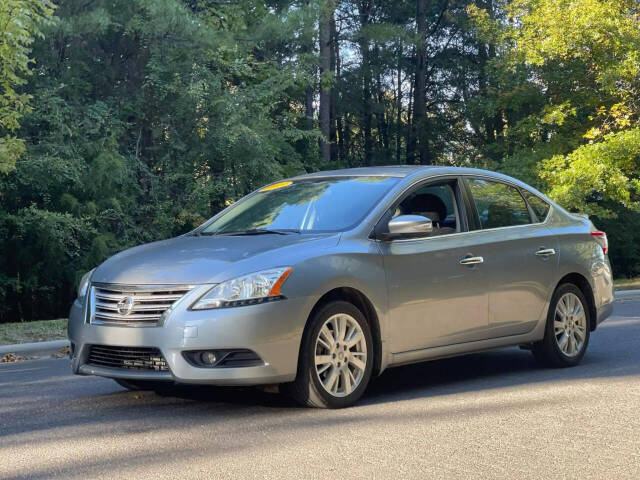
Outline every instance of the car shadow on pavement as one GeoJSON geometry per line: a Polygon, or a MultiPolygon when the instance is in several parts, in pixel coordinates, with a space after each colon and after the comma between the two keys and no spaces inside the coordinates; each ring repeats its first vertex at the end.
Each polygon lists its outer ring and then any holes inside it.
{"type": "MultiPolygon", "coordinates": [[[[370,405],[419,398],[426,398],[457,393],[515,387],[525,384],[567,382],[583,379],[640,375],[640,354],[634,344],[629,344],[629,349],[621,348],[621,339],[640,338],[640,320],[628,320],[601,326],[592,338],[588,353],[579,366],[571,368],[547,368],[537,363],[530,352],[513,347],[387,369],[381,376],[373,380],[358,405],[370,405]]],[[[292,409],[301,408],[285,395],[265,392],[257,388],[244,388],[201,386],[177,386],[167,391],[156,393],[160,398],[191,401],[206,405],[222,405],[240,412],[248,407],[260,407],[268,409],[292,409]]]]}
{"type": "MultiPolygon", "coordinates": [[[[637,347],[637,340],[640,336],[640,319],[619,319],[601,325],[591,339],[588,352],[579,366],[571,368],[548,368],[540,365],[529,351],[514,347],[488,351],[387,369],[381,376],[373,380],[359,404],[364,405],[458,393],[473,390],[486,390],[511,387],[523,384],[565,382],[582,379],[632,376],[640,374],[640,352],[637,347]]],[[[203,402],[227,402],[239,405],[258,405],[277,408],[297,407],[286,396],[263,392],[252,388],[179,387],[174,390],[163,394],[203,402]]]]}
{"type": "MultiPolygon", "coordinates": [[[[223,423],[228,426],[252,418],[278,423],[288,423],[317,418],[327,421],[332,415],[299,407],[284,395],[263,392],[254,388],[240,388],[197,386],[184,386],[159,394],[151,392],[128,392],[108,379],[71,376],[63,360],[56,360],[60,374],[57,381],[51,381],[50,373],[43,367],[22,383],[11,383],[10,376],[6,378],[0,391],[0,444],[15,435],[51,433],[58,437],[91,432],[93,428],[143,431],[158,428],[173,428],[176,424],[223,423]]],[[[553,385],[587,379],[620,378],[640,375],[640,349],[637,342],[640,337],[640,319],[616,320],[599,327],[582,364],[574,368],[560,369],[543,368],[536,363],[530,353],[516,347],[388,369],[372,383],[356,408],[341,411],[336,422],[365,417],[362,410],[379,404],[415,399],[426,399],[472,391],[478,392],[543,384],[553,385]]]]}
{"type": "MultiPolygon", "coordinates": [[[[568,381],[593,377],[640,375],[640,362],[612,368],[612,358],[595,352],[585,357],[582,364],[573,368],[547,368],[538,364],[530,353],[516,348],[508,348],[495,351],[479,353],[386,369],[380,377],[374,379],[358,404],[367,405],[466,392],[472,390],[488,390],[542,382],[568,381]]],[[[223,403],[239,407],[302,408],[284,394],[268,393],[256,388],[201,386],[176,386],[164,392],[155,392],[161,397],[181,399],[207,403],[223,403]]]]}

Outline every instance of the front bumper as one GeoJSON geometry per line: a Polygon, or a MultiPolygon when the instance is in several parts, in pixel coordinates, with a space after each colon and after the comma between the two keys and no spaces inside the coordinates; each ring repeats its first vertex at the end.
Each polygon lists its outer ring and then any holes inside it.
{"type": "MultiPolygon", "coordinates": [[[[308,313],[305,298],[296,298],[248,306],[200,311],[188,311],[189,299],[175,305],[161,327],[136,327],[90,324],[86,322],[85,307],[76,301],[72,306],[69,317],[69,338],[73,345],[72,370],[75,374],[96,375],[113,378],[175,381],[181,383],[228,385],[259,385],[289,382],[295,380],[300,342],[308,313]],[[169,367],[169,371],[136,370],[103,367],[87,363],[91,345],[130,347],[154,347],[160,350],[169,367]],[[182,355],[183,350],[248,349],[253,351],[265,362],[261,366],[208,368],[192,366],[182,355]]],[[[191,292],[188,297],[196,297],[199,292],[191,292]]]]}
{"type": "Polygon", "coordinates": [[[608,318],[613,312],[613,308],[614,304],[613,302],[609,302],[609,303],[604,304],[597,308],[597,325],[598,325],[608,318]]]}

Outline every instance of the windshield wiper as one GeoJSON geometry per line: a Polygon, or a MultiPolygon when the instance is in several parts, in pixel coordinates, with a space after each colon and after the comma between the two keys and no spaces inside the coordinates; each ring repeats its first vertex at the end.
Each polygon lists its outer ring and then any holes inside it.
{"type": "Polygon", "coordinates": [[[300,230],[294,229],[270,229],[258,228],[256,229],[252,229],[236,231],[224,232],[200,232],[201,235],[222,236],[231,236],[254,235],[272,234],[283,235],[287,235],[293,233],[300,233],[300,230]]]}

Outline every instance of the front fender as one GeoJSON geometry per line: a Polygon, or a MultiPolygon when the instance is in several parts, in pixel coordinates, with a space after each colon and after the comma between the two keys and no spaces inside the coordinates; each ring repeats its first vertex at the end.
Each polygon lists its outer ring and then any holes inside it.
{"type": "Polygon", "coordinates": [[[388,354],[385,340],[388,336],[390,326],[388,322],[388,300],[385,270],[375,242],[368,241],[357,253],[352,250],[344,253],[338,252],[306,260],[294,266],[293,271],[282,290],[284,295],[291,298],[304,297],[306,302],[304,309],[306,322],[314,308],[323,296],[335,289],[342,288],[351,288],[358,291],[367,298],[373,307],[378,318],[382,349],[381,368],[386,367],[388,354]]]}

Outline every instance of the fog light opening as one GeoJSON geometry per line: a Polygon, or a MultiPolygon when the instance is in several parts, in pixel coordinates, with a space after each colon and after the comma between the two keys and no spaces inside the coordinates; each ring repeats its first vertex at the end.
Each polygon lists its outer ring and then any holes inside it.
{"type": "Polygon", "coordinates": [[[213,365],[216,363],[217,359],[216,354],[212,351],[205,351],[200,354],[200,358],[201,362],[205,365],[213,365]]]}
{"type": "Polygon", "coordinates": [[[217,349],[215,350],[191,350],[183,351],[182,354],[189,364],[196,367],[205,368],[231,368],[260,366],[265,364],[261,358],[253,351],[246,349],[217,349]]]}

